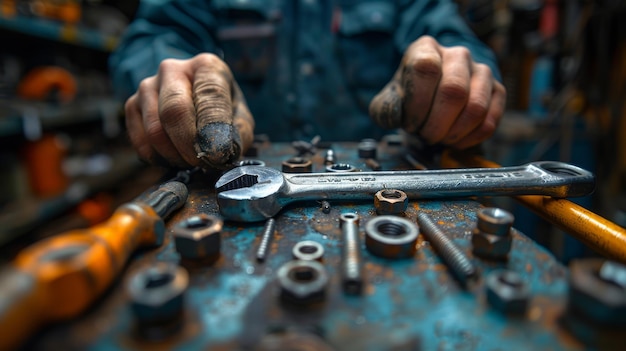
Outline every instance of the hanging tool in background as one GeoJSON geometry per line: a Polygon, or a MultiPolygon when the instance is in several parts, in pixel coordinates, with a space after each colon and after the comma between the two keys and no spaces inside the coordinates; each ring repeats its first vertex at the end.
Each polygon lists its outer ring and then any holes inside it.
{"type": "MultiPolygon", "coordinates": [[[[626,262],[626,229],[568,200],[535,195],[521,195],[514,198],[543,219],[557,226],[584,243],[593,250],[606,257],[623,263],[626,262]]],[[[447,168],[472,167],[498,168],[500,166],[477,155],[469,155],[458,152],[447,151],[443,154],[441,166],[447,168]]]]}
{"type": "MultiPolygon", "coordinates": [[[[72,231],[40,241],[23,250],[10,265],[0,270],[0,330],[4,330],[0,342],[0,350],[12,349],[20,345],[28,335],[47,323],[70,319],[81,313],[105,291],[123,268],[130,255],[138,248],[162,245],[165,229],[163,220],[186,202],[188,191],[186,185],[179,181],[170,181],[161,185],[156,189],[143,194],[133,201],[119,207],[109,220],[99,225],[86,229],[72,231]]],[[[185,174],[179,174],[179,178],[184,178],[185,174]]]]}

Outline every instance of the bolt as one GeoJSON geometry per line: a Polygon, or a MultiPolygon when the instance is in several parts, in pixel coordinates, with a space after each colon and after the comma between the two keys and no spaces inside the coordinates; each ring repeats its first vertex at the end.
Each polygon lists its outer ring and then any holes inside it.
{"type": "Polygon", "coordinates": [[[379,215],[395,215],[403,213],[407,209],[408,205],[408,198],[405,192],[395,189],[384,189],[377,192],[374,197],[374,203],[376,211],[379,215]]]}
{"type": "Polygon", "coordinates": [[[478,274],[476,267],[469,259],[465,253],[435,224],[429,216],[424,213],[418,213],[417,219],[421,232],[439,254],[447,265],[453,274],[460,282],[463,286],[467,286],[467,282],[475,280],[478,274]]]}
{"type": "Polygon", "coordinates": [[[363,286],[363,265],[360,251],[361,247],[359,236],[359,231],[358,227],[359,219],[358,215],[354,213],[345,213],[340,215],[340,225],[342,232],[342,238],[343,244],[341,272],[342,270],[342,285],[345,292],[349,294],[357,295],[361,294],[363,286]]]}
{"type": "Polygon", "coordinates": [[[275,219],[271,218],[266,221],[264,228],[260,244],[257,251],[256,256],[257,261],[262,262],[266,259],[269,248],[270,243],[272,238],[275,231],[276,224],[275,219]]]}
{"type": "Polygon", "coordinates": [[[513,215],[505,210],[497,208],[482,208],[477,213],[477,221],[476,226],[473,231],[472,239],[473,253],[484,258],[498,260],[503,260],[507,259],[512,243],[511,227],[513,223],[514,219],[513,215]]]}
{"type": "Polygon", "coordinates": [[[331,206],[329,202],[325,200],[324,200],[322,201],[321,202],[321,208],[323,213],[327,214],[331,212],[331,206]]]}
{"type": "Polygon", "coordinates": [[[325,165],[331,165],[336,163],[336,157],[335,153],[333,149],[328,149],[326,152],[324,162],[325,165]]]}

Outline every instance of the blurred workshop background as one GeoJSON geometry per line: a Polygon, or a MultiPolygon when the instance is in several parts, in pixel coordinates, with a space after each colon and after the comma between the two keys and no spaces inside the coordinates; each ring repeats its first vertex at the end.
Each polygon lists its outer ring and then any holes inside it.
{"type": "MultiPolygon", "coordinates": [[[[158,172],[145,172],[145,166],[139,163],[125,135],[121,103],[113,98],[107,71],[107,59],[137,8],[138,0],[0,0],[0,113],[0,244],[20,245],[20,236],[30,235],[45,236],[105,220],[119,204],[127,201],[159,179],[158,172]]],[[[618,0],[457,0],[462,13],[480,38],[490,45],[498,56],[508,94],[508,110],[496,136],[485,145],[487,157],[503,165],[514,165],[536,160],[560,160],[578,165],[596,173],[598,186],[595,195],[575,201],[585,207],[621,225],[626,226],[626,44],[626,2],[618,0]]],[[[513,202],[498,199],[516,215],[515,227],[549,249],[563,262],[591,254],[584,246],[513,202]]]]}

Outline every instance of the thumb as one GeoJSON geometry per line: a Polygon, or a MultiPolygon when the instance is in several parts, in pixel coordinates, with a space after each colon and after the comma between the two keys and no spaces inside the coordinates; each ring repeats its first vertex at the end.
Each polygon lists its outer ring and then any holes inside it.
{"type": "Polygon", "coordinates": [[[402,101],[403,101],[404,92],[399,81],[400,77],[399,71],[397,72],[392,79],[372,100],[369,106],[369,116],[380,126],[387,129],[398,128],[402,126],[403,105],[402,101]]]}

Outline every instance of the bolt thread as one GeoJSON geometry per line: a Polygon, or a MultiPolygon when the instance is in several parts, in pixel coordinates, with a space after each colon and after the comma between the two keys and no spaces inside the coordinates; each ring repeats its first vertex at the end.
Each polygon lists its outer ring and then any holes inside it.
{"type": "Polygon", "coordinates": [[[363,268],[360,250],[360,244],[358,226],[358,219],[352,219],[348,220],[341,218],[342,223],[341,224],[343,245],[342,256],[342,263],[341,267],[342,275],[342,285],[345,292],[351,294],[361,294],[363,283],[363,268]]]}
{"type": "Polygon", "coordinates": [[[257,260],[260,262],[264,261],[266,259],[269,248],[270,242],[273,236],[274,230],[275,232],[276,223],[274,218],[271,218],[266,221],[263,231],[261,242],[258,248],[256,255],[257,260]]]}
{"type": "Polygon", "coordinates": [[[418,213],[417,218],[420,229],[426,238],[439,254],[455,276],[464,286],[470,280],[476,278],[477,271],[475,266],[458,246],[450,239],[447,236],[425,213],[418,213]]]}

